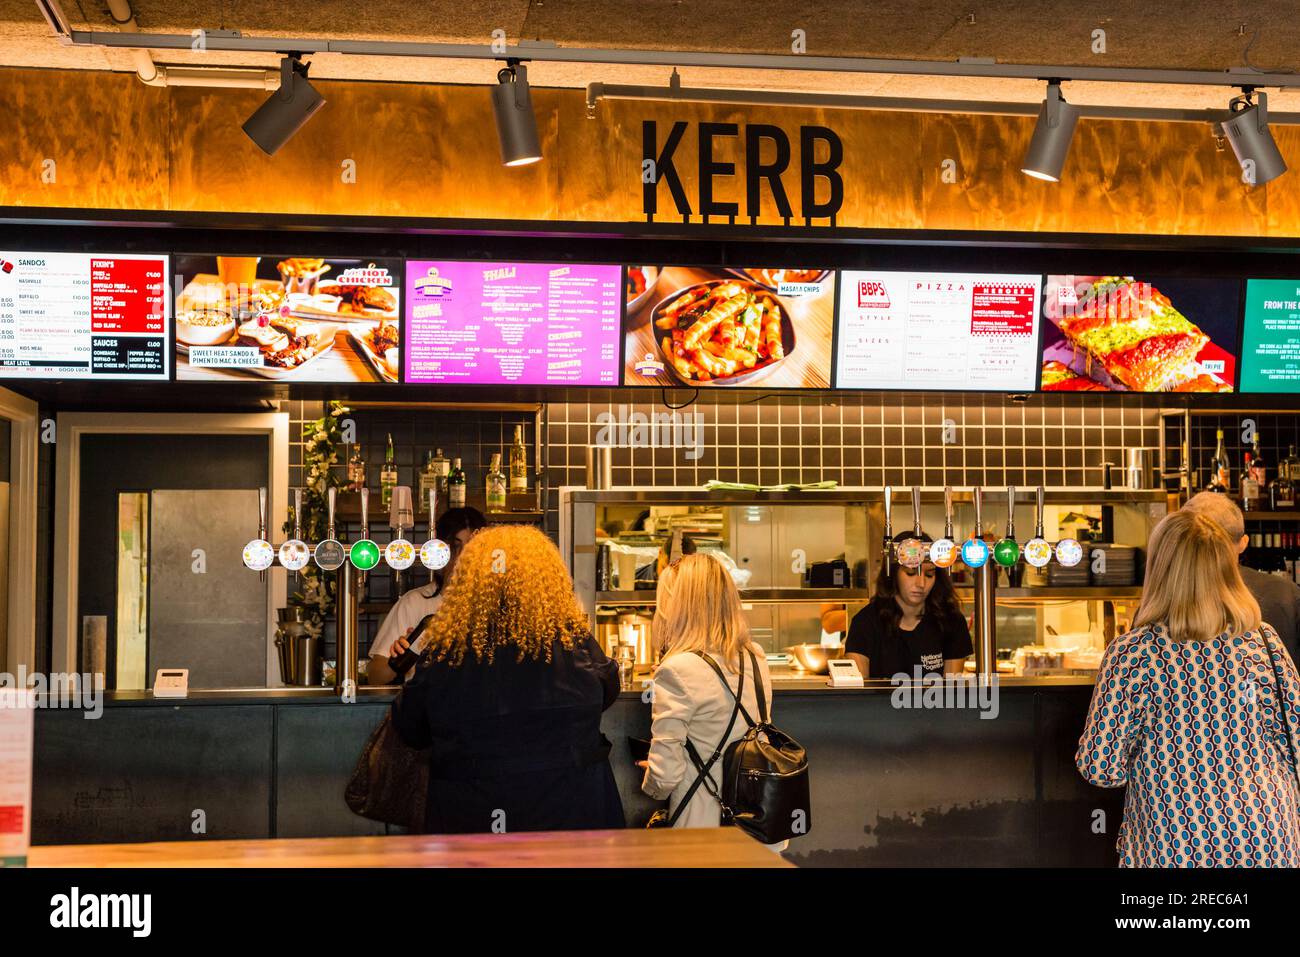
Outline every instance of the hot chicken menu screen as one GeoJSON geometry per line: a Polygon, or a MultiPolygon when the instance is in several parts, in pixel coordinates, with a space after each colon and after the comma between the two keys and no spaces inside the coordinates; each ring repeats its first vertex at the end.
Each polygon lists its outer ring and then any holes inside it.
{"type": "Polygon", "coordinates": [[[14,378],[168,379],[169,334],[166,291],[168,260],[167,256],[67,253],[0,252],[0,376],[14,378]]]}

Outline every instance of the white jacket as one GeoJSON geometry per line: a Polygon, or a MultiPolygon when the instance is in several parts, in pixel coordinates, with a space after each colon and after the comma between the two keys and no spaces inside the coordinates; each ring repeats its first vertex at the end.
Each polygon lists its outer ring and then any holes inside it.
{"type": "MultiPolygon", "coordinates": [[[[655,800],[669,799],[669,812],[673,813],[699,775],[684,747],[688,736],[702,760],[706,762],[718,746],[734,707],[734,698],[723,687],[716,673],[695,653],[677,653],[664,660],[656,670],[653,683],[652,720],[652,742],[642,790],[655,800]]],[[[718,827],[722,822],[718,801],[708,792],[706,783],[699,786],[675,827],[718,827]]],[[[744,652],[745,683],[741,703],[755,721],[760,720],[750,655],[744,652]]],[[[771,715],[772,684],[764,653],[755,646],[754,653],[760,672],[768,711],[771,715]]],[[[739,739],[749,729],[743,715],[738,715],[727,742],[739,739]]],[[[721,787],[723,758],[719,758],[709,773],[717,790],[721,787]]],[[[714,656],[721,667],[733,692],[740,677],[714,656]]]]}

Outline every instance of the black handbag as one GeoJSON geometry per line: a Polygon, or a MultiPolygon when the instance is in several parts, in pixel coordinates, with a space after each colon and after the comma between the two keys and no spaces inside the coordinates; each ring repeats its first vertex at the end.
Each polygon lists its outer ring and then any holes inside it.
{"type": "Polygon", "coordinates": [[[415,749],[404,743],[392,726],[391,712],[385,716],[369,738],[345,787],[345,803],[354,813],[372,820],[404,827],[414,833],[422,833],[425,826],[425,811],[430,769],[431,748],[415,749]]]}
{"type": "MultiPolygon", "coordinates": [[[[760,721],[754,722],[741,703],[743,692],[743,655],[740,660],[740,679],[737,692],[732,692],[721,669],[709,656],[699,653],[735,700],[737,709],[750,727],[742,737],[724,749],[722,793],[716,794],[711,780],[706,780],[706,785],[722,806],[724,818],[765,844],[772,844],[809,833],[811,829],[810,786],[806,751],[791,736],[781,731],[770,722],[757,660],[752,649],[747,652],[752,663],[760,721]]],[[[687,750],[699,768],[698,756],[688,739],[687,750]]]]}

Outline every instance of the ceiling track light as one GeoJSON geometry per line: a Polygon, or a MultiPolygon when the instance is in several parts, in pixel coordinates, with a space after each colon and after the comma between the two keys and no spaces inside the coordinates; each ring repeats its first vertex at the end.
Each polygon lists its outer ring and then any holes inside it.
{"type": "Polygon", "coordinates": [[[517,60],[507,60],[507,67],[498,72],[498,84],[492,91],[493,106],[499,141],[502,163],[507,166],[520,166],[534,163],[543,159],[525,66],[517,60]]]}
{"type": "Polygon", "coordinates": [[[1242,180],[1252,185],[1263,185],[1287,172],[1287,166],[1269,129],[1267,107],[1267,94],[1261,91],[1256,94],[1254,88],[1243,87],[1241,96],[1232,99],[1229,104],[1230,118],[1222,122],[1221,129],[1242,168],[1242,180]],[[1252,95],[1258,95],[1258,103],[1252,102],[1252,95]]]}
{"type": "Polygon", "coordinates": [[[1023,173],[1035,178],[1052,182],[1059,182],[1080,112],[1079,108],[1068,103],[1063,99],[1059,80],[1050,80],[1048,84],[1046,97],[1041,106],[1031,141],[1021,168],[1023,173]]]}
{"type": "Polygon", "coordinates": [[[273,155],[288,142],[325,103],[325,99],[307,80],[309,65],[302,62],[299,54],[290,53],[282,57],[280,66],[281,78],[279,87],[241,127],[256,145],[269,155],[273,155]]]}

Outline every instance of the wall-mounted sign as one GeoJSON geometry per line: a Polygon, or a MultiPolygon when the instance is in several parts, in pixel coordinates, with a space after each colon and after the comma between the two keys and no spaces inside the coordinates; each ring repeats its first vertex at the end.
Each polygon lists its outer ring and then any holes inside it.
{"type": "Polygon", "coordinates": [[[1049,275],[1046,280],[1043,310],[1048,321],[1043,336],[1041,387],[1044,391],[1231,392],[1235,383],[1240,297],[1237,279],[1163,277],[1049,275]]]}
{"type": "Polygon", "coordinates": [[[1042,276],[1027,274],[910,273],[873,271],[844,271],[840,279],[836,388],[875,389],[1031,391],[1035,388],[1039,325],[1039,293],[1042,276]]]}
{"type": "Polygon", "coordinates": [[[1247,281],[1242,355],[1241,392],[1295,393],[1300,390],[1300,281],[1289,279],[1252,280],[1247,281]]]}
{"type": "Polygon", "coordinates": [[[424,261],[407,262],[406,383],[497,385],[618,386],[621,267],[614,265],[424,261]]]}
{"type": "Polygon", "coordinates": [[[399,382],[401,365],[400,301],[402,278],[402,260],[232,255],[176,257],[176,340],[178,379],[214,381],[269,379],[297,382],[399,382]]]}
{"type": "Polygon", "coordinates": [[[167,379],[169,375],[168,317],[166,292],[168,257],[114,254],[0,252],[0,377],[56,379],[167,379]]]}
{"type": "Polygon", "coordinates": [[[624,345],[624,385],[763,388],[768,389],[825,389],[830,387],[835,277],[832,270],[759,267],[721,269],[645,266],[628,266],[626,295],[628,319],[624,345]]]}
{"type": "Polygon", "coordinates": [[[666,187],[676,213],[684,223],[697,215],[704,223],[721,217],[731,221],[743,213],[753,224],[762,213],[766,194],[783,220],[802,219],[806,225],[823,218],[833,226],[844,201],[844,182],[839,170],[843,160],[842,139],[830,128],[819,126],[800,126],[796,145],[782,128],[768,124],[746,124],[676,121],[661,141],[657,121],[645,120],[642,124],[642,205],[647,221],[653,221],[659,212],[660,187],[666,187]],[[694,206],[684,187],[682,173],[693,172],[697,188],[694,206]],[[695,150],[682,146],[693,126],[695,150]],[[719,154],[744,157],[742,163],[718,158],[719,154]],[[792,195],[798,202],[797,209],[791,201],[792,195]]]}

